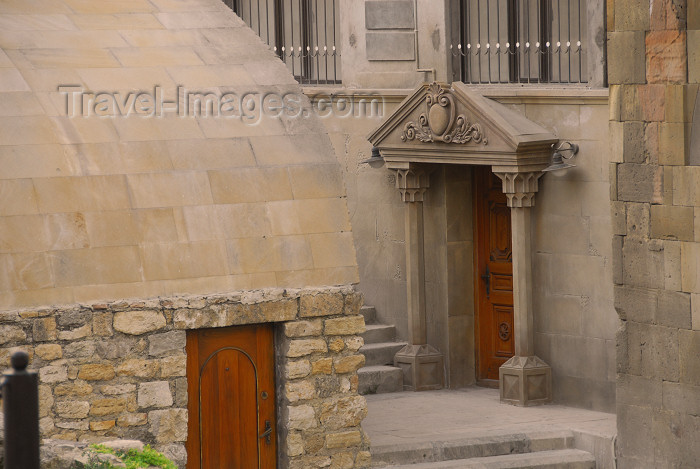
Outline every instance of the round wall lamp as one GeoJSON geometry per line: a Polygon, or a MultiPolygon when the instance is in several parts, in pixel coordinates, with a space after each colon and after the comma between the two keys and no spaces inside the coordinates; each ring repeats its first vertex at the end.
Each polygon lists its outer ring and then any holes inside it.
{"type": "Polygon", "coordinates": [[[579,147],[577,144],[569,142],[561,142],[558,144],[553,144],[552,147],[553,152],[551,165],[541,171],[548,172],[568,169],[569,168],[575,167],[575,165],[566,161],[570,160],[579,152],[579,147]]]}
{"type": "Polygon", "coordinates": [[[371,152],[371,158],[361,161],[361,163],[365,163],[371,165],[369,166],[376,169],[384,166],[384,160],[381,155],[379,149],[376,147],[372,147],[371,152]]]}

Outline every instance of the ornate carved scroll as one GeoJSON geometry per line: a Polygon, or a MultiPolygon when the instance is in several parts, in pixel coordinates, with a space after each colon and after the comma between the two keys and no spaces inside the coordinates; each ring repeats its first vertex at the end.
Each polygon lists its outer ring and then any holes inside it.
{"type": "Polygon", "coordinates": [[[410,141],[416,139],[422,142],[438,142],[462,144],[472,142],[478,144],[488,144],[488,139],[484,136],[480,123],[470,123],[463,114],[457,115],[455,101],[450,91],[441,87],[439,83],[433,82],[428,88],[428,93],[426,97],[426,112],[419,116],[418,122],[412,121],[405,124],[401,137],[401,141],[410,141]]]}

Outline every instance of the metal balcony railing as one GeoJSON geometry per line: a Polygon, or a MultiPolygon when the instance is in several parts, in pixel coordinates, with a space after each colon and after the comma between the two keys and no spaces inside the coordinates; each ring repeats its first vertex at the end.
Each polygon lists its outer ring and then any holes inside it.
{"type": "Polygon", "coordinates": [[[453,58],[453,79],[469,83],[481,84],[490,83],[587,83],[586,48],[586,0],[459,0],[459,33],[450,46],[453,58]]]}
{"type": "Polygon", "coordinates": [[[274,50],[286,64],[292,74],[301,84],[341,84],[340,42],[339,29],[339,0],[223,0],[226,4],[274,50]]]}

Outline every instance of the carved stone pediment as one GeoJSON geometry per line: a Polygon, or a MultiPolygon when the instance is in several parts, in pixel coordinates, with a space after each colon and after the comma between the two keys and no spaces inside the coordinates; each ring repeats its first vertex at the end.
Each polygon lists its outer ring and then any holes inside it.
{"type": "Polygon", "coordinates": [[[559,141],[553,134],[514,110],[482,96],[463,83],[455,82],[450,85],[436,82],[420,86],[400,104],[397,110],[384,121],[368,138],[379,150],[390,168],[395,163],[441,163],[490,165],[509,172],[542,169],[549,163],[552,143],[559,141]]]}

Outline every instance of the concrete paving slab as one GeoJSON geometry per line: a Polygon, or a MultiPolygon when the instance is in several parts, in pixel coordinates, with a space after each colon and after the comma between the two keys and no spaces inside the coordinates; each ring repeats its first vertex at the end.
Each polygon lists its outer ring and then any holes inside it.
{"type": "Polygon", "coordinates": [[[595,456],[600,468],[612,467],[612,448],[616,432],[616,416],[612,414],[556,405],[549,405],[533,407],[518,407],[500,403],[497,389],[471,387],[458,390],[447,390],[420,392],[406,392],[366,396],[368,404],[368,415],[362,425],[370,438],[372,451],[397,445],[405,447],[426,448],[447,442],[475,438],[504,436],[518,433],[529,435],[560,431],[574,435],[573,447],[590,451],[596,447],[595,456]]]}

